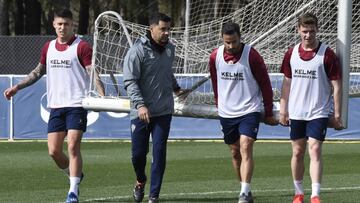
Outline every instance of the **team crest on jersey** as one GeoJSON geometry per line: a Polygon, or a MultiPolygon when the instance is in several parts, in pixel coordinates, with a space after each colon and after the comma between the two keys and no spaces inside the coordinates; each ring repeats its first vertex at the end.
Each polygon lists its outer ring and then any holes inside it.
{"type": "Polygon", "coordinates": [[[133,133],[135,130],[136,127],[133,123],[131,126],[131,132],[133,133]]]}
{"type": "Polygon", "coordinates": [[[169,58],[170,56],[171,58],[171,51],[168,47],[166,50],[166,53],[169,58]]]}
{"type": "Polygon", "coordinates": [[[154,59],[155,57],[153,52],[151,51],[148,52],[149,56],[150,59],[154,59]]]}
{"type": "Polygon", "coordinates": [[[322,135],[326,135],[326,131],[328,130],[324,129],[322,133],[322,135]]]}

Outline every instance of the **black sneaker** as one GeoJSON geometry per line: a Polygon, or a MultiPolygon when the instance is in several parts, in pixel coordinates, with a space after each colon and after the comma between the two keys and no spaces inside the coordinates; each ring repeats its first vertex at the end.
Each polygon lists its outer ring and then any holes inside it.
{"type": "Polygon", "coordinates": [[[150,197],[148,203],[159,203],[159,199],[156,197],[150,197]]]}
{"type": "Polygon", "coordinates": [[[245,195],[245,193],[240,194],[238,203],[252,203],[254,202],[253,199],[251,192],[249,192],[248,195],[245,195]]]}
{"type": "Polygon", "coordinates": [[[144,197],[144,193],[145,183],[140,183],[138,181],[135,185],[133,192],[133,195],[135,202],[140,202],[142,201],[144,197]]]}

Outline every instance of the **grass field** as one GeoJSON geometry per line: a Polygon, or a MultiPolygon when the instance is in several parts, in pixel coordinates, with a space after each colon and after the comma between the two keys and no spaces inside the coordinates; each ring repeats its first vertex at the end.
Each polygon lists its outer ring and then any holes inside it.
{"type": "MultiPolygon", "coordinates": [[[[161,202],[232,202],[236,203],[239,191],[239,184],[236,180],[231,164],[230,155],[227,146],[220,142],[169,142],[168,147],[167,167],[161,193],[161,202]]],[[[68,181],[65,175],[57,169],[55,165],[48,155],[46,142],[0,142],[0,202],[22,202],[26,203],[35,202],[64,202],[68,188],[68,181]]],[[[133,202],[131,191],[135,180],[130,158],[130,143],[124,142],[83,142],[82,148],[85,178],[81,186],[80,202],[133,202]]],[[[291,202],[293,192],[291,174],[289,165],[291,148],[289,143],[257,142],[255,146],[255,170],[252,183],[252,189],[256,203],[273,203],[291,202]]],[[[335,144],[331,143],[325,143],[323,148],[324,164],[324,174],[322,186],[322,200],[326,203],[352,203],[359,202],[360,194],[360,144],[352,143],[335,144]]],[[[306,170],[305,184],[306,194],[306,202],[309,202],[310,188],[310,182],[307,168],[306,170]]]]}

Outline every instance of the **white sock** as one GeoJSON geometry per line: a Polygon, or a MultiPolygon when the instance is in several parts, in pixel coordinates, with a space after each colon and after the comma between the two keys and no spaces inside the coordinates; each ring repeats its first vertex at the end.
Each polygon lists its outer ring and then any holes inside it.
{"type": "Polygon", "coordinates": [[[302,183],[304,182],[301,180],[294,180],[295,195],[302,194],[304,194],[303,185],[302,183]]]}
{"type": "Polygon", "coordinates": [[[64,169],[60,169],[69,177],[70,176],[69,167],[68,167],[64,169]]]}
{"type": "Polygon", "coordinates": [[[240,194],[243,194],[244,192],[245,196],[246,194],[247,196],[250,191],[250,183],[242,182],[241,183],[241,189],[240,194]]]}
{"type": "Polygon", "coordinates": [[[312,183],[312,193],[311,198],[315,196],[320,196],[320,183],[312,183]]]}
{"type": "Polygon", "coordinates": [[[78,177],[70,177],[70,186],[69,193],[73,192],[74,193],[75,193],[77,197],[78,195],[78,190],[80,182],[80,178],[78,177]]]}

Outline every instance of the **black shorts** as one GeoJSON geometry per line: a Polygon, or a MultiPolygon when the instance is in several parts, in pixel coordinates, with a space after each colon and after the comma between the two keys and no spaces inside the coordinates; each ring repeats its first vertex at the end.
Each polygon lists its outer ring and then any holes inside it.
{"type": "Polygon", "coordinates": [[[252,138],[256,140],[258,132],[260,120],[260,115],[262,115],[258,112],[253,112],[255,113],[250,113],[240,117],[232,118],[224,118],[220,117],[220,121],[224,138],[224,142],[227,144],[232,144],[236,142],[240,137],[240,135],[244,135],[252,138]]]}
{"type": "Polygon", "coordinates": [[[328,122],[328,118],[319,118],[307,121],[303,120],[290,120],[290,139],[293,140],[310,137],[320,141],[324,141],[326,135],[328,122]]]}
{"type": "Polygon", "coordinates": [[[61,108],[51,109],[50,115],[48,123],[48,133],[55,132],[60,132],[64,131],[66,132],[71,129],[77,130],[81,130],[84,132],[86,131],[87,123],[87,110],[81,107],[64,107],[66,108],[61,108]]]}

